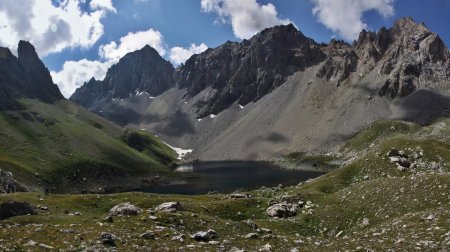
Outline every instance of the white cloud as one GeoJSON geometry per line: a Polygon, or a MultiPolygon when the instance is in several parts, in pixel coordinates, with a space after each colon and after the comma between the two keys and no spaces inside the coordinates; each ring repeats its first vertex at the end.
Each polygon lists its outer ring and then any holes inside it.
{"type": "Polygon", "coordinates": [[[319,22],[320,22],[346,40],[353,40],[357,38],[362,29],[367,29],[367,24],[363,22],[362,17],[364,12],[372,10],[376,11],[385,18],[394,15],[394,5],[393,7],[394,0],[313,0],[314,5],[313,14],[317,17],[319,22]]]}
{"type": "Polygon", "coordinates": [[[209,48],[203,43],[197,46],[196,44],[192,43],[189,48],[175,47],[174,47],[170,49],[170,54],[169,58],[171,62],[175,65],[179,65],[184,62],[188,59],[194,54],[198,54],[203,52],[209,48]]]}
{"type": "Polygon", "coordinates": [[[102,80],[105,76],[108,68],[112,65],[113,62],[107,62],[91,61],[83,59],[79,61],[66,61],[63,66],[62,70],[58,72],[51,72],[52,77],[54,82],[57,83],[63,95],[67,98],[71,96],[77,88],[83,85],[83,83],[89,80],[93,77],[98,80],[102,80]]]}
{"type": "Polygon", "coordinates": [[[90,5],[91,9],[95,10],[99,9],[103,9],[108,10],[112,12],[116,13],[117,11],[113,5],[111,0],[92,0],[90,3],[90,5]]]}
{"type": "Polygon", "coordinates": [[[110,0],[93,0],[90,5],[91,10],[87,12],[80,9],[80,4],[84,0],[69,0],[59,1],[57,6],[53,5],[51,0],[22,0],[19,5],[17,0],[0,0],[0,22],[3,26],[0,30],[0,44],[15,50],[20,39],[27,40],[32,42],[40,56],[45,56],[51,53],[59,52],[67,48],[88,48],[95,44],[102,35],[104,31],[101,19],[109,12],[116,12],[110,0]]]}
{"type": "Polygon", "coordinates": [[[118,44],[114,41],[110,43],[99,47],[99,55],[104,59],[110,61],[118,61],[122,57],[129,52],[141,49],[144,45],[149,45],[155,49],[162,56],[164,56],[166,52],[165,48],[164,39],[162,35],[159,31],[152,29],[146,30],[148,31],[131,32],[126,35],[120,39],[120,43],[118,44]]]}
{"type": "Polygon", "coordinates": [[[255,0],[201,0],[201,7],[202,11],[215,13],[219,16],[218,20],[224,22],[231,22],[232,28],[235,36],[242,39],[251,37],[263,29],[277,25],[291,23],[290,19],[280,19],[274,5],[270,3],[264,5],[260,4],[255,0]]]}

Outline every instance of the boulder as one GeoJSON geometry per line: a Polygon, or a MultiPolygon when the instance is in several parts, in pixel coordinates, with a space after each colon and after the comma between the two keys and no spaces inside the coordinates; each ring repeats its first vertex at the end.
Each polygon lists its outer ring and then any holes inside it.
{"type": "Polygon", "coordinates": [[[0,220],[16,216],[29,215],[36,215],[37,213],[35,209],[31,204],[27,202],[8,201],[1,204],[0,205],[0,220]]]}
{"type": "Polygon", "coordinates": [[[241,199],[250,198],[250,195],[243,193],[232,193],[234,194],[231,194],[230,193],[229,198],[236,199],[241,199]]]}
{"type": "Polygon", "coordinates": [[[100,236],[101,239],[104,245],[106,245],[115,246],[115,242],[116,238],[115,235],[111,234],[112,233],[102,232],[100,236]]]}
{"type": "Polygon", "coordinates": [[[258,238],[258,234],[254,233],[250,233],[246,235],[245,238],[246,239],[257,239],[258,238]]]}
{"type": "Polygon", "coordinates": [[[155,236],[154,232],[148,231],[147,231],[139,236],[144,239],[145,239],[149,240],[147,239],[154,239],[155,237],[155,236]]]}
{"type": "Polygon", "coordinates": [[[206,231],[200,231],[195,233],[191,235],[191,238],[197,241],[200,241],[207,242],[212,239],[214,239],[217,235],[217,234],[214,230],[210,229],[209,230],[205,232],[206,231]]]}
{"type": "Polygon", "coordinates": [[[282,203],[275,204],[266,209],[266,213],[268,216],[273,217],[285,218],[290,217],[295,215],[298,209],[298,205],[294,203],[280,202],[282,203]]]}
{"type": "Polygon", "coordinates": [[[178,202],[166,202],[159,205],[155,208],[155,211],[164,212],[175,212],[181,210],[182,210],[181,204],[178,202]]]}
{"type": "Polygon", "coordinates": [[[125,202],[127,203],[122,203],[117,205],[112,208],[111,207],[110,214],[112,216],[122,216],[137,215],[143,211],[138,207],[129,203],[130,202],[125,202]]]}

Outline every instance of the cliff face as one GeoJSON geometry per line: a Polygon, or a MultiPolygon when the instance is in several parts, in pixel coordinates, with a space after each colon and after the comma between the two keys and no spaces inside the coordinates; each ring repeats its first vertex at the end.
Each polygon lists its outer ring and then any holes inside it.
{"type": "Polygon", "coordinates": [[[116,64],[109,69],[104,80],[101,81],[92,79],[74,93],[71,99],[85,107],[89,107],[95,103],[102,100],[107,102],[113,99],[121,99],[133,96],[139,93],[147,93],[151,96],[157,96],[173,86],[174,81],[173,78],[174,69],[172,65],[161,57],[156,50],[147,45],[140,50],[127,54],[116,64]]]}
{"type": "Polygon", "coordinates": [[[33,46],[28,42],[20,40],[18,48],[18,57],[15,57],[8,48],[0,48],[0,109],[15,109],[19,108],[19,104],[15,100],[21,97],[36,98],[46,102],[52,102],[59,99],[64,99],[58,88],[53,82],[48,70],[39,58],[33,46]]]}

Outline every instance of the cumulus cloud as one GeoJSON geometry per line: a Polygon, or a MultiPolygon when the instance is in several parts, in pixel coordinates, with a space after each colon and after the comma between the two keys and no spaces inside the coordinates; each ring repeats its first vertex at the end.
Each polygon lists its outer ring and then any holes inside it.
{"type": "Polygon", "coordinates": [[[129,52],[141,49],[144,45],[149,45],[155,49],[162,57],[166,53],[163,35],[159,31],[152,29],[146,30],[148,31],[131,32],[126,35],[120,39],[120,43],[118,44],[114,41],[108,44],[100,46],[99,51],[99,55],[104,59],[110,61],[118,61],[122,57],[129,52]]]}
{"type": "Polygon", "coordinates": [[[92,0],[90,3],[90,5],[91,9],[95,10],[99,9],[103,9],[108,10],[112,12],[116,13],[117,11],[113,5],[111,0],[92,0]]]}
{"type": "Polygon", "coordinates": [[[270,3],[264,5],[260,4],[255,0],[201,0],[201,7],[202,11],[210,13],[216,13],[218,16],[218,20],[222,22],[230,22],[235,36],[242,39],[246,39],[251,37],[263,29],[277,25],[291,23],[290,19],[280,19],[275,6],[270,3]]]}
{"type": "Polygon", "coordinates": [[[15,50],[20,39],[27,40],[32,42],[40,56],[45,56],[51,53],[59,52],[67,48],[88,48],[95,44],[103,34],[104,30],[101,20],[107,13],[116,11],[110,0],[92,0],[90,6],[90,11],[84,11],[79,7],[83,0],[71,0],[59,1],[57,5],[53,5],[51,0],[22,0],[19,5],[17,0],[2,0],[0,3],[0,23],[4,25],[0,30],[0,44],[15,50]]]}
{"type": "Polygon", "coordinates": [[[170,49],[170,54],[169,58],[171,62],[175,65],[179,65],[183,63],[188,59],[194,54],[198,54],[203,52],[209,48],[205,45],[207,44],[202,43],[199,45],[192,43],[189,48],[175,47],[174,47],[170,49]]]}
{"type": "Polygon", "coordinates": [[[58,72],[51,72],[52,77],[54,82],[57,83],[62,93],[66,97],[70,97],[78,87],[93,77],[98,80],[102,80],[105,76],[108,68],[114,63],[112,62],[107,62],[91,61],[84,59],[78,61],[66,61],[63,66],[62,70],[58,72]]]}
{"type": "Polygon", "coordinates": [[[389,17],[394,15],[394,0],[312,0],[315,6],[313,9],[313,14],[317,17],[318,21],[346,40],[353,40],[357,38],[362,29],[367,29],[367,24],[363,22],[362,17],[364,12],[374,10],[384,17],[389,17]]]}

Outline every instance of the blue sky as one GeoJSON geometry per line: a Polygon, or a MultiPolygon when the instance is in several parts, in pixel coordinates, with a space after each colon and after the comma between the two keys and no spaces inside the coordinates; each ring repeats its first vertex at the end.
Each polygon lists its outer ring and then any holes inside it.
{"type": "Polygon", "coordinates": [[[405,16],[411,16],[418,22],[422,21],[433,31],[439,34],[446,44],[450,46],[450,31],[449,26],[450,0],[19,0],[24,2],[24,8],[14,8],[18,0],[1,0],[0,5],[0,23],[7,23],[0,27],[0,45],[14,49],[19,39],[30,40],[36,47],[44,62],[51,71],[55,81],[60,87],[65,95],[69,96],[76,88],[91,77],[102,78],[108,67],[129,51],[136,50],[147,44],[157,47],[161,55],[176,65],[182,63],[193,53],[198,53],[209,47],[215,47],[229,40],[236,41],[249,37],[265,27],[292,22],[307,36],[319,42],[327,42],[334,37],[351,42],[362,27],[371,30],[377,30],[382,26],[390,27],[396,19],[405,16]],[[32,18],[38,13],[49,13],[37,18],[32,18]]]}

